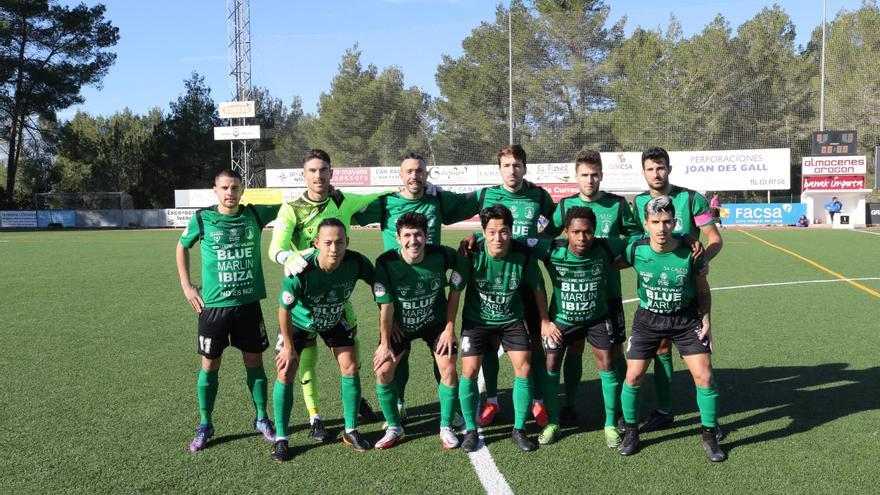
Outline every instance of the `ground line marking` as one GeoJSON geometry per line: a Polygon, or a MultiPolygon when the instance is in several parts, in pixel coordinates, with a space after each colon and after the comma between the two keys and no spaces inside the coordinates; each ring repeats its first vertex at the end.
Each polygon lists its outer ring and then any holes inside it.
{"type": "Polygon", "coordinates": [[[839,279],[848,283],[880,299],[880,293],[848,278],[812,260],[783,247],[774,244],[746,231],[742,230],[740,232],[761,242],[771,247],[802,260],[827,273],[831,274],[839,279]]]}
{"type": "Polygon", "coordinates": [[[872,231],[854,229],[853,231],[870,235],[880,236],[880,232],[870,232],[872,231]]]}
{"type": "Polygon", "coordinates": [[[512,489],[503,475],[498,468],[493,459],[490,452],[484,442],[480,435],[482,446],[476,452],[468,453],[468,457],[486,493],[493,495],[497,494],[508,495],[514,495],[512,489]]]}

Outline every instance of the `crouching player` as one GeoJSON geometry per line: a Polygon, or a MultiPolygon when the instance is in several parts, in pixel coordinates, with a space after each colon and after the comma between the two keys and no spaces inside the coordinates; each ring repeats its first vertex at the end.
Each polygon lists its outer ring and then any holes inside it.
{"type": "Polygon", "coordinates": [[[625,339],[624,328],[613,324],[608,302],[609,282],[617,272],[613,266],[617,257],[622,254],[627,244],[626,240],[615,238],[595,238],[596,216],[590,207],[578,206],[568,208],[562,221],[566,239],[552,240],[529,239],[536,257],[543,261],[552,281],[553,289],[549,312],[553,323],[544,327],[542,334],[544,348],[546,353],[545,400],[549,421],[539,437],[539,444],[550,444],[557,440],[560,432],[559,404],[560,370],[567,348],[575,343],[582,349],[585,339],[589,341],[599,371],[606,416],[604,429],[606,445],[615,449],[620,443],[620,435],[615,424],[619,411],[617,406],[622,384],[614,367],[615,360],[622,357],[622,345],[625,339]]]}
{"type": "Polygon", "coordinates": [[[660,196],[649,201],[644,208],[645,228],[650,237],[632,242],[625,251],[626,261],[632,265],[637,275],[637,287],[640,304],[634,316],[631,335],[627,348],[627,373],[621,396],[623,414],[626,421],[624,437],[618,453],[625,456],[635,454],[639,446],[640,387],[647,369],[663,339],[670,339],[678,349],[693,377],[696,387],[696,396],[702,424],[702,444],[710,461],[719,462],[726,459],[726,455],[719,446],[717,436],[717,411],[718,391],[713,379],[711,360],[711,306],[710,289],[706,277],[699,275],[703,260],[695,260],[691,251],[683,242],[671,235],[675,225],[675,209],[669,196],[660,196]]]}
{"type": "MultiPolygon", "coordinates": [[[[513,218],[510,210],[500,204],[482,209],[480,216],[484,238],[471,253],[468,268],[462,274],[462,285],[467,285],[461,335],[462,370],[459,388],[459,397],[467,429],[461,448],[468,452],[475,452],[480,446],[476,417],[479,400],[477,377],[484,353],[490,349],[490,342],[493,337],[500,338],[503,348],[509,355],[515,374],[513,390],[514,420],[512,440],[523,451],[534,451],[538,446],[526,435],[524,428],[532,397],[532,381],[530,377],[530,347],[529,334],[523,320],[523,306],[535,304],[543,328],[550,323],[547,313],[547,303],[542,276],[528,247],[512,239],[513,218]],[[533,300],[523,300],[518,292],[521,285],[528,285],[533,288],[533,300]]],[[[455,314],[460,290],[453,281],[449,304],[449,314],[455,314]]]]}
{"type": "Polygon", "coordinates": [[[396,239],[400,248],[389,249],[377,259],[375,283],[373,288],[376,301],[380,307],[380,343],[375,353],[374,362],[377,378],[376,386],[379,403],[388,425],[385,436],[374,445],[378,449],[389,448],[403,439],[403,431],[398,404],[398,387],[394,380],[397,363],[409,354],[412,340],[422,339],[432,351],[441,377],[438,389],[440,408],[440,436],[443,448],[451,449],[458,447],[459,441],[452,428],[458,382],[456,370],[457,354],[454,322],[457,308],[457,304],[447,308],[446,292],[448,270],[453,269],[452,284],[462,284],[461,272],[467,269],[467,258],[458,256],[454,250],[445,246],[427,245],[428,219],[422,213],[408,212],[400,216],[396,222],[396,239]],[[392,339],[392,328],[396,325],[403,334],[400,340],[392,339]]]}
{"type": "Polygon", "coordinates": [[[308,342],[320,336],[336,357],[340,368],[343,411],[345,426],[343,441],[358,451],[367,451],[372,446],[357,431],[358,408],[361,398],[361,384],[355,357],[354,340],[357,328],[349,327],[343,311],[354,290],[357,280],[362,280],[371,286],[374,280],[374,270],[369,260],[358,252],[346,250],[349,241],[344,224],[336,218],[325,218],[318,226],[315,246],[317,250],[305,256],[305,268],[298,274],[285,278],[279,300],[279,323],[283,344],[276,357],[277,375],[273,396],[277,433],[271,458],[278,463],[288,460],[288,441],[287,430],[293,399],[293,386],[300,354],[308,342]]]}

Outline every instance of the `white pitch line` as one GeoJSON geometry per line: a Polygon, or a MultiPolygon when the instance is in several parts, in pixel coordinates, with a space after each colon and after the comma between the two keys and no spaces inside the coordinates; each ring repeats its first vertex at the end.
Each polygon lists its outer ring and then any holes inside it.
{"type": "Polygon", "coordinates": [[[492,495],[512,495],[514,493],[495,463],[490,452],[483,441],[480,434],[482,446],[476,451],[468,454],[469,459],[475,470],[486,493],[492,495]]]}
{"type": "Polygon", "coordinates": [[[854,229],[853,231],[856,232],[867,234],[871,235],[880,236],[880,232],[870,232],[872,231],[854,229]]]}
{"type": "MultiPolygon", "coordinates": [[[[775,283],[753,284],[712,288],[711,291],[715,291],[750,288],[755,288],[779,286],[808,284],[825,283],[835,283],[851,281],[867,281],[880,280],[880,277],[865,277],[861,278],[835,279],[810,280],[806,281],[779,282],[775,283]]],[[[639,301],[638,298],[624,300],[623,303],[630,303],[639,301]]]]}

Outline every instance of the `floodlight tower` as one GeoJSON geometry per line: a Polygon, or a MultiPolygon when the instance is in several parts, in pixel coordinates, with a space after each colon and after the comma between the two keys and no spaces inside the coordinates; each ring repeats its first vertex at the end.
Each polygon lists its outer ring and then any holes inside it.
{"type": "MultiPolygon", "coordinates": [[[[252,99],[251,72],[250,9],[250,0],[227,0],[227,32],[230,93],[233,101],[247,101],[252,99]]],[[[254,173],[251,167],[252,152],[248,145],[246,140],[234,140],[230,142],[231,160],[231,168],[239,172],[242,176],[245,187],[251,187],[255,180],[254,173]]],[[[239,119],[230,119],[230,125],[245,125],[245,118],[239,119]]]]}

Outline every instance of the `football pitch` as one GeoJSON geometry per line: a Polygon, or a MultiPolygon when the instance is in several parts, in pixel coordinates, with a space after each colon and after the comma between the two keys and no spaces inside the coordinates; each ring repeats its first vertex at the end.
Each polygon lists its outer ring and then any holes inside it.
{"type": "MultiPolygon", "coordinates": [[[[342,444],[339,372],[330,352],[320,343],[319,374],[322,413],[336,439],[328,444],[309,444],[301,389],[295,387],[291,442],[294,459],[280,466],[270,462],[270,445],[251,429],[253,411],[239,352],[231,347],[225,353],[214,417],[216,435],[206,450],[193,454],[187,450],[198,421],[197,398],[196,316],[182,295],[174,262],[174,248],[181,231],[87,231],[5,233],[0,236],[2,340],[0,412],[0,493],[289,493],[483,493],[508,488],[517,493],[875,493],[880,442],[880,232],[801,229],[723,230],[724,248],[712,265],[714,364],[720,395],[720,421],[728,436],[721,444],[731,457],[722,464],[709,464],[701,447],[693,382],[676,352],[673,406],[677,417],[673,428],[643,435],[640,454],[625,459],[603,445],[601,396],[596,368],[587,352],[579,398],[579,425],[564,429],[561,441],[532,453],[521,453],[510,440],[512,370],[506,357],[501,360],[501,415],[485,432],[488,454],[471,458],[462,450],[444,451],[437,435],[437,393],[426,346],[413,343],[405,442],[389,450],[358,453],[342,444]]],[[[377,312],[368,287],[361,283],[353,300],[360,320],[363,395],[378,409],[371,360],[378,339],[377,312]]],[[[270,337],[275,335],[281,269],[264,256],[272,232],[263,233],[263,262],[268,295],[262,307],[270,337]]],[[[378,231],[355,231],[351,248],[375,259],[382,247],[378,231]]],[[[645,379],[643,416],[654,407],[653,380],[645,379]]],[[[635,278],[631,270],[623,273],[624,300],[633,300],[635,278]]],[[[373,442],[381,436],[381,422],[359,428],[373,442]]],[[[266,352],[265,363],[270,384],[274,382],[273,354],[266,352]]],[[[454,245],[464,232],[446,230],[443,241],[454,245]]],[[[198,281],[199,258],[194,248],[193,271],[198,281]]],[[[531,421],[526,427],[534,440],[539,430],[531,421]]],[[[635,302],[624,304],[630,324],[635,302]]]]}

